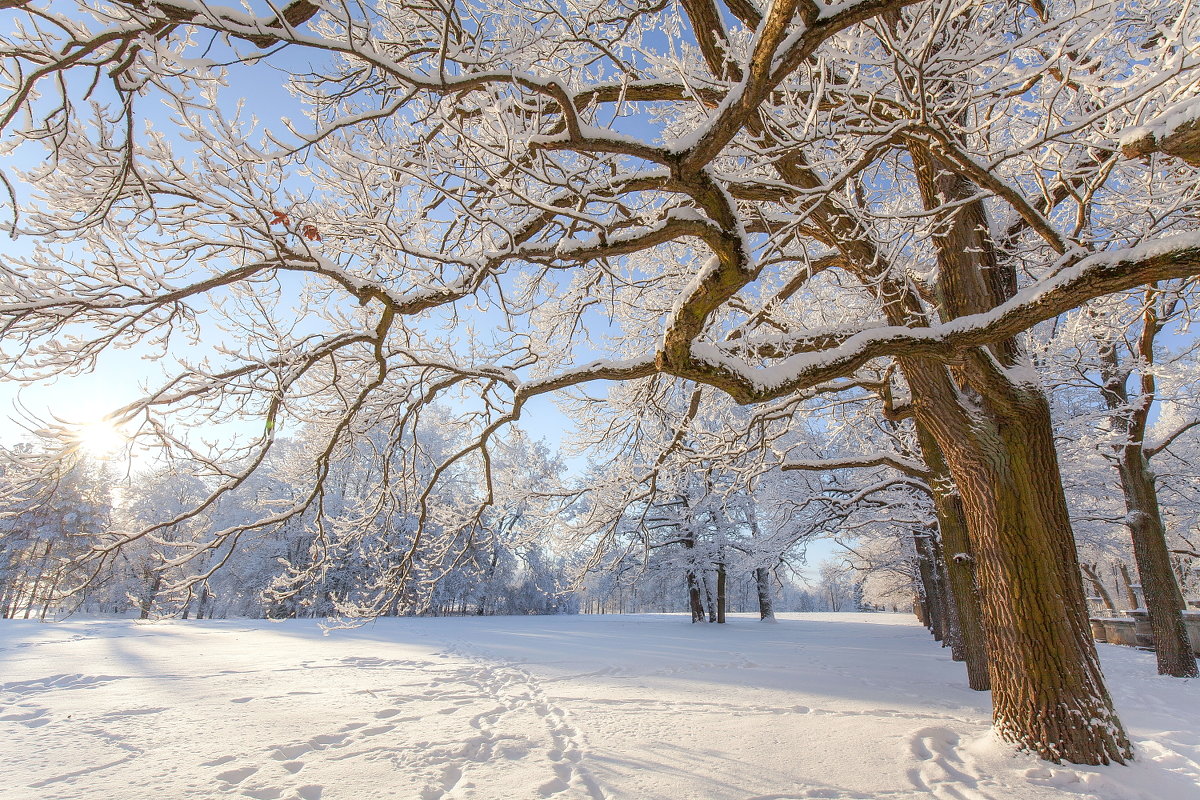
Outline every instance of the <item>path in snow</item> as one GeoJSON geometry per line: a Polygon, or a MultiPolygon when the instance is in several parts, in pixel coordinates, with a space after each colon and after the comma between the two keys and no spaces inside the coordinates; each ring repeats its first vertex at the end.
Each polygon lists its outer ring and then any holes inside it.
{"type": "Polygon", "coordinates": [[[773,626],[738,617],[726,626],[691,625],[681,616],[400,619],[322,635],[315,623],[70,621],[52,625],[0,620],[0,798],[26,800],[172,800],[222,798],[269,800],[637,799],[756,800],[936,798],[940,800],[1200,800],[1200,682],[1157,677],[1151,654],[1102,644],[1105,671],[1123,717],[1139,747],[1139,762],[1131,767],[1092,768],[1049,765],[1000,744],[988,732],[987,696],[966,690],[961,669],[907,616],[882,614],[796,614],[773,626]]]}

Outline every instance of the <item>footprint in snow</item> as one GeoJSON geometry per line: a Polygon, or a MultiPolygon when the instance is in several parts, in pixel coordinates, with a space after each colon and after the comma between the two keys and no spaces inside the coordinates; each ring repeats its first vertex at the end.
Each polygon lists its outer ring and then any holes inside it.
{"type": "Polygon", "coordinates": [[[948,728],[932,726],[919,729],[910,735],[909,743],[911,752],[921,763],[919,767],[909,769],[907,774],[914,787],[940,800],[993,800],[992,796],[981,790],[980,777],[962,760],[957,748],[959,741],[959,735],[948,728]]]}
{"type": "Polygon", "coordinates": [[[222,772],[217,774],[217,779],[231,785],[236,785],[242,782],[258,771],[258,767],[242,767],[222,772]]]}

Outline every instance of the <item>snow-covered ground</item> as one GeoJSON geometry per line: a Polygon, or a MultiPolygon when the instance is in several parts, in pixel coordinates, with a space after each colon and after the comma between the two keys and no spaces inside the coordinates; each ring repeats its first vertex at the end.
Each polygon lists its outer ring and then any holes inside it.
{"type": "Polygon", "coordinates": [[[54,624],[0,621],[0,798],[162,800],[209,798],[392,800],[565,798],[698,799],[866,798],[1185,800],[1200,798],[1200,683],[1157,677],[1151,654],[1101,644],[1104,667],[1122,716],[1138,745],[1139,762],[1130,767],[1089,768],[1048,765],[999,744],[989,734],[987,697],[965,689],[962,672],[909,616],[884,614],[787,614],[776,626],[738,617],[726,626],[692,625],[681,616],[398,619],[323,635],[316,623],[244,621],[156,622],[77,620],[54,624]]]}

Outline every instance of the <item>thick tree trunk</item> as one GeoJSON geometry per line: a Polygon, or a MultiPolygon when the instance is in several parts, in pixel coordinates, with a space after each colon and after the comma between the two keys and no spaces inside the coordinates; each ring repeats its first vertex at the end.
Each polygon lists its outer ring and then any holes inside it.
{"type": "Polygon", "coordinates": [[[930,481],[939,528],[946,579],[956,614],[956,637],[967,671],[969,688],[984,692],[990,689],[987,649],[981,605],[975,577],[975,561],[968,533],[961,498],[954,484],[942,453],[933,437],[918,425],[918,435],[926,464],[932,474],[930,481]]]}
{"type": "Polygon", "coordinates": [[[770,582],[770,571],[765,567],[760,567],[754,570],[760,616],[762,621],[775,620],[770,582]]]}
{"type": "MultiPolygon", "coordinates": [[[[1002,737],[1049,760],[1092,764],[1127,761],[1132,752],[1104,684],[1088,622],[1080,573],[1057,464],[1048,407],[1015,341],[1004,341],[985,351],[972,350],[961,353],[952,373],[944,364],[909,355],[896,359],[911,391],[910,410],[941,447],[961,498],[971,544],[988,648],[995,728],[1002,737]]],[[[993,309],[1015,293],[1015,262],[999,259],[990,236],[991,225],[976,187],[957,178],[949,166],[932,162],[914,138],[913,161],[920,173],[928,207],[939,209],[932,220],[938,263],[936,287],[942,321],[993,309]]],[[[850,271],[875,293],[890,324],[901,327],[930,323],[924,300],[849,215],[830,198],[815,204],[811,217],[819,240],[842,254],[850,271]]],[[[799,161],[785,161],[779,171],[788,182],[806,189],[822,188],[825,179],[799,161]]]]}
{"type": "MultiPolygon", "coordinates": [[[[973,556],[989,657],[994,725],[1000,736],[1049,760],[1091,764],[1127,761],[1133,754],[1103,681],[1088,619],[1082,581],[1059,470],[1048,403],[1018,342],[1005,339],[986,349],[965,351],[953,371],[915,357],[898,359],[911,389],[913,416],[936,440],[960,494],[973,556]]],[[[989,311],[1012,296],[1016,287],[1015,264],[1000,257],[990,235],[991,225],[976,188],[929,149],[914,145],[911,152],[925,206],[936,216],[933,238],[937,256],[939,314],[946,320],[989,311]]],[[[908,297],[911,308],[892,302],[888,312],[895,325],[921,312],[915,299],[908,297]]]]}
{"type": "Polygon", "coordinates": [[[1054,446],[1048,404],[1038,386],[1013,383],[997,373],[988,376],[993,394],[972,404],[956,390],[948,394],[943,371],[915,361],[903,365],[913,388],[915,414],[939,444],[960,493],[976,565],[989,656],[994,726],[1004,738],[1049,760],[1091,764],[1127,761],[1132,751],[1105,688],[1088,622],[1082,583],[1054,446]]]}

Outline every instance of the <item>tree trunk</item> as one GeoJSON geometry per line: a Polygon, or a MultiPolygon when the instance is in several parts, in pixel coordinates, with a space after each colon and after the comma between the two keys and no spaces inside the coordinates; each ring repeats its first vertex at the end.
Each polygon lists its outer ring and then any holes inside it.
{"type": "MultiPolygon", "coordinates": [[[[1101,345],[1099,353],[1103,380],[1102,395],[1110,412],[1114,429],[1123,435],[1123,441],[1117,446],[1116,460],[1126,508],[1126,524],[1130,531],[1137,568],[1155,642],[1158,673],[1178,677],[1198,677],[1197,666],[1181,613],[1184,601],[1175,578],[1158,501],[1154,475],[1148,463],[1144,440],[1150,412],[1156,396],[1156,382],[1151,367],[1154,357],[1154,340],[1163,324],[1157,312],[1156,296],[1148,290],[1137,349],[1141,363],[1140,390],[1135,402],[1130,402],[1128,385],[1132,370],[1120,368],[1115,344],[1108,342],[1101,345]]],[[[1127,570],[1123,573],[1128,584],[1127,570]]]]}
{"type": "Polygon", "coordinates": [[[706,571],[700,574],[700,579],[703,590],[704,606],[707,611],[708,622],[711,624],[717,622],[717,612],[715,598],[715,593],[709,573],[706,571]]]}
{"type": "Polygon", "coordinates": [[[986,640],[980,599],[975,578],[975,562],[966,524],[961,498],[953,482],[941,451],[933,437],[919,425],[917,431],[925,461],[932,474],[930,481],[939,528],[944,566],[949,590],[956,612],[958,644],[966,667],[969,688],[979,691],[989,691],[990,685],[986,640]]]}
{"type": "Polygon", "coordinates": [[[760,567],[754,570],[760,615],[762,621],[775,620],[770,582],[770,571],[765,567],[760,567]]]}
{"type": "MultiPolygon", "coordinates": [[[[938,444],[960,494],[981,602],[992,690],[994,726],[1000,736],[1051,761],[1093,764],[1127,761],[1133,753],[1105,686],[1088,620],[1080,570],[1057,461],[1049,406],[1031,365],[1016,339],[962,352],[953,368],[910,356],[897,359],[912,393],[912,413],[938,444]]],[[[924,203],[934,215],[933,240],[937,258],[938,311],[944,321],[990,311],[1016,293],[1015,263],[1000,256],[991,236],[992,225],[975,186],[915,141],[911,153],[924,203]]],[[[923,315],[919,301],[899,286],[895,302],[884,296],[893,325],[923,315]]]]}
{"type": "Polygon", "coordinates": [[[140,608],[139,619],[148,619],[161,585],[162,577],[162,571],[153,569],[150,584],[147,588],[140,603],[140,608]]]}
{"type": "Polygon", "coordinates": [[[914,547],[916,552],[918,573],[925,611],[925,623],[936,641],[945,643],[945,605],[938,579],[935,558],[930,540],[933,533],[926,531],[914,532],[914,547]]]}
{"type": "Polygon", "coordinates": [[[206,617],[204,616],[206,609],[209,613],[210,620],[213,612],[209,607],[210,594],[207,583],[202,584],[197,606],[196,619],[201,621],[206,617]]]}
{"type": "Polygon", "coordinates": [[[1153,479],[1139,448],[1120,462],[1121,479],[1128,511],[1125,521],[1130,531],[1141,584],[1155,641],[1158,674],[1185,678],[1198,676],[1197,663],[1189,641],[1181,612],[1185,607],[1182,595],[1175,580],[1153,479]]]}
{"type": "Polygon", "coordinates": [[[1110,612],[1116,613],[1116,608],[1111,596],[1098,574],[1094,565],[1082,564],[1081,568],[1084,575],[1091,584],[1097,593],[1106,609],[1110,612]]]}
{"type": "Polygon", "coordinates": [[[694,571],[689,570],[687,574],[687,581],[692,622],[695,623],[704,621],[704,611],[701,598],[699,582],[694,571]]]}
{"type": "Polygon", "coordinates": [[[716,581],[716,623],[721,624],[726,624],[727,584],[727,575],[725,563],[719,563],[717,566],[716,581]]]}
{"type": "MultiPolygon", "coordinates": [[[[1000,736],[1049,760],[1093,764],[1127,761],[1132,751],[1105,687],[1087,617],[1082,582],[1059,472],[1048,405],[1016,341],[1006,340],[987,348],[956,352],[953,366],[913,353],[895,359],[911,391],[908,405],[890,414],[909,413],[932,435],[942,451],[961,498],[981,603],[992,687],[994,727],[1000,736]]],[[[943,322],[968,314],[987,313],[1016,293],[1016,262],[999,257],[990,233],[992,226],[978,190],[935,159],[915,137],[911,152],[927,208],[937,209],[932,220],[937,261],[935,292],[943,322]]],[[[828,197],[814,205],[811,217],[817,238],[843,255],[849,269],[877,298],[890,325],[929,325],[927,306],[914,287],[862,231],[857,221],[828,197]]],[[[800,162],[788,161],[779,171],[791,184],[811,189],[822,187],[824,178],[800,162]]]]}
{"type": "Polygon", "coordinates": [[[943,647],[950,647],[952,659],[956,661],[964,661],[965,657],[960,630],[957,607],[949,583],[945,556],[938,531],[936,527],[930,530],[929,541],[935,582],[937,587],[940,606],[939,611],[943,647]]]}
{"type": "Polygon", "coordinates": [[[39,598],[38,593],[43,582],[46,578],[47,565],[53,545],[52,541],[47,541],[43,552],[39,561],[35,578],[33,585],[29,591],[29,597],[23,617],[25,619],[29,619],[39,598]]]}
{"type": "Polygon", "coordinates": [[[913,598],[913,612],[922,626],[931,629],[929,618],[928,604],[921,591],[915,591],[913,598]]]}
{"type": "MultiPolygon", "coordinates": [[[[998,371],[985,376],[992,391],[975,401],[944,384],[948,377],[941,368],[906,359],[905,372],[913,389],[915,414],[940,446],[959,490],[976,565],[989,658],[994,724],[1000,736],[1049,760],[1091,764],[1127,761],[1132,751],[1105,687],[1087,617],[1082,583],[1055,451],[1048,403],[1038,386],[1012,381],[998,371]]],[[[977,369],[989,367],[983,358],[975,360],[977,369]]]]}
{"type": "Polygon", "coordinates": [[[1141,607],[1141,603],[1134,587],[1134,583],[1130,575],[1127,564],[1123,562],[1119,562],[1118,567],[1129,610],[1136,609],[1141,607]]]}

